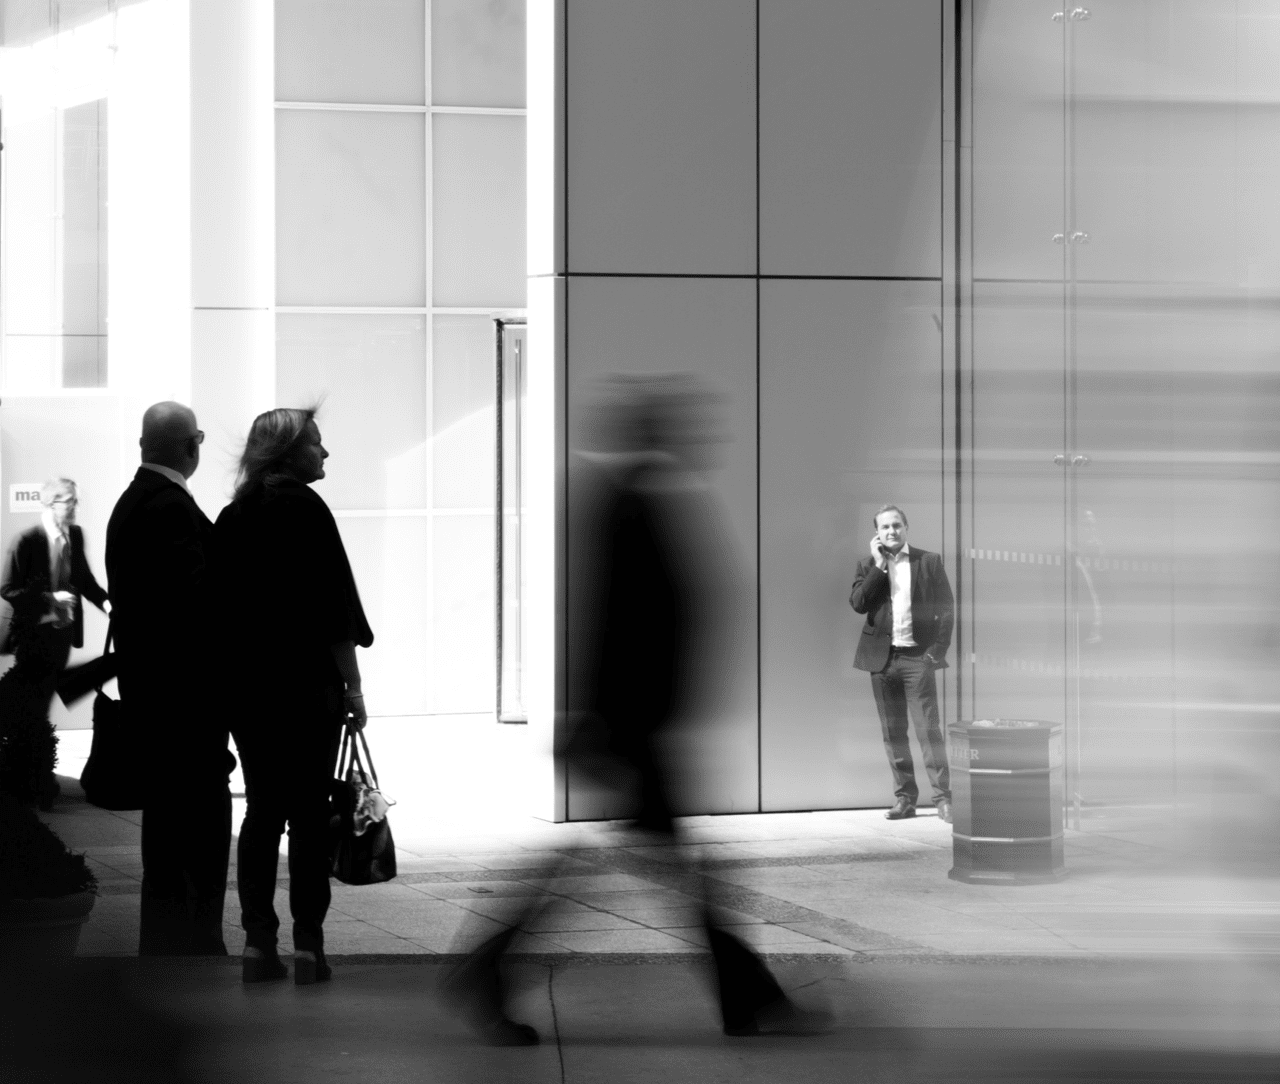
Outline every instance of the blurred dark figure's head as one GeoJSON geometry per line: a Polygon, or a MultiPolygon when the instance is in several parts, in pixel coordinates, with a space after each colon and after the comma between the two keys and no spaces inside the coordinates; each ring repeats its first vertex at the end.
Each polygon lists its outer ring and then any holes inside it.
{"type": "Polygon", "coordinates": [[[597,383],[580,432],[580,452],[634,455],[666,455],[683,468],[699,470],[714,466],[713,449],[724,440],[719,419],[720,398],[689,373],[670,373],[647,376],[617,375],[597,383]]]}
{"type": "Polygon", "coordinates": [[[578,429],[578,454],[570,483],[574,568],[570,578],[571,698],[577,725],[565,751],[571,770],[611,795],[612,815],[634,814],[641,826],[669,833],[676,797],[676,775],[697,770],[671,744],[677,733],[686,735],[712,715],[722,697],[726,667],[723,655],[734,634],[730,617],[734,563],[718,506],[703,472],[714,466],[712,452],[722,440],[719,397],[689,374],[618,376],[599,381],[578,429]]]}

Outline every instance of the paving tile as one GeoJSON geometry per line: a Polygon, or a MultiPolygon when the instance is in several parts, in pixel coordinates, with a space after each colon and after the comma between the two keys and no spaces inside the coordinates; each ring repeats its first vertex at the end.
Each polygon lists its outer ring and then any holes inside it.
{"type": "Polygon", "coordinates": [[[511,946],[510,951],[513,955],[551,953],[564,955],[574,951],[564,946],[551,941],[540,935],[532,934],[525,934],[515,939],[511,946]]]}
{"type": "Polygon", "coordinates": [[[651,891],[580,893],[569,897],[597,909],[616,912],[622,909],[633,910],[670,908],[675,907],[690,908],[699,906],[699,901],[684,893],[669,889],[660,889],[651,891]]]}
{"type": "Polygon", "coordinates": [[[609,930],[616,929],[634,929],[651,924],[619,915],[595,910],[585,910],[581,912],[554,913],[540,915],[523,924],[522,928],[532,933],[609,930]]]}
{"type": "Polygon", "coordinates": [[[543,869],[562,868],[567,871],[576,870],[588,870],[593,868],[592,863],[563,854],[557,851],[521,851],[486,854],[472,854],[467,857],[481,868],[500,870],[535,868],[543,869]]]}
{"type": "Polygon", "coordinates": [[[542,888],[537,885],[513,881],[485,881],[483,882],[445,882],[420,884],[409,886],[412,890],[439,900],[460,900],[482,898],[492,899],[499,898],[534,897],[542,894],[542,888]]]}
{"type": "Polygon", "coordinates": [[[696,926],[702,923],[703,909],[696,906],[689,907],[665,908],[617,909],[614,914],[632,922],[648,927],[655,928],[681,927],[696,926]]]}
{"type": "Polygon", "coordinates": [[[432,856],[426,857],[397,850],[397,869],[400,874],[432,872],[466,872],[487,868],[474,861],[449,856],[445,857],[432,856]]]}
{"type": "Polygon", "coordinates": [[[406,938],[438,940],[453,940],[464,929],[484,930],[488,934],[495,933],[506,925],[488,916],[477,914],[449,904],[426,911],[418,911],[390,914],[366,920],[368,926],[388,934],[406,938]]]}
{"type": "Polygon", "coordinates": [[[817,881],[798,884],[780,884],[757,887],[758,891],[776,899],[808,906],[813,906],[823,901],[849,899],[876,898],[883,901],[885,896],[881,893],[869,893],[865,885],[855,881],[838,880],[840,881],[817,881]]]}
{"type": "Polygon", "coordinates": [[[686,952],[691,949],[688,942],[659,930],[637,928],[625,930],[544,932],[541,936],[548,941],[576,952],[641,953],[666,952],[686,952]]]}
{"type": "Polygon", "coordinates": [[[651,891],[660,887],[649,880],[623,873],[598,873],[600,874],[558,876],[554,878],[530,879],[528,883],[540,886],[561,895],[577,897],[584,893],[591,893],[651,891]]]}
{"type": "Polygon", "coordinates": [[[822,874],[819,868],[812,868],[804,866],[779,866],[775,867],[708,870],[708,875],[720,881],[747,886],[757,886],[813,882],[826,882],[830,879],[822,874]]]}
{"type": "Polygon", "coordinates": [[[774,947],[784,945],[797,945],[821,943],[821,939],[802,932],[771,924],[761,924],[737,927],[732,931],[733,935],[751,947],[774,947]]]}
{"type": "Polygon", "coordinates": [[[326,938],[325,951],[328,956],[347,955],[411,955],[434,951],[424,945],[402,938],[385,936],[362,938],[326,938]]]}

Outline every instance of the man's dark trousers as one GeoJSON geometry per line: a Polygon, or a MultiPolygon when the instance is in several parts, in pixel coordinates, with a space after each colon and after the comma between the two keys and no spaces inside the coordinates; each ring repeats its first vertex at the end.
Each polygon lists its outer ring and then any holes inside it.
{"type": "Polygon", "coordinates": [[[224,736],[219,744],[207,719],[190,717],[205,714],[187,697],[184,703],[176,691],[169,703],[183,705],[178,711],[166,711],[150,698],[140,699],[140,730],[149,737],[149,783],[143,809],[141,846],[144,872],[140,905],[140,955],[226,955],[222,929],[231,835],[231,800],[228,778],[231,761],[224,736]]]}
{"type": "Polygon", "coordinates": [[[919,795],[908,737],[909,717],[914,724],[936,800],[950,797],[949,771],[940,719],[933,667],[924,656],[925,649],[892,647],[884,670],[871,674],[872,687],[880,718],[885,748],[894,778],[896,796],[916,804],[919,795]]]}

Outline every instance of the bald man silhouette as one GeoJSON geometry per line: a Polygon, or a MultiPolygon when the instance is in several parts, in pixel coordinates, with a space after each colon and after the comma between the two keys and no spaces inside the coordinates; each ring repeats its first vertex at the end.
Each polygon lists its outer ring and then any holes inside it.
{"type": "Polygon", "coordinates": [[[228,777],[232,765],[225,714],[210,707],[215,692],[211,597],[213,589],[212,526],[185,484],[198,467],[203,435],[189,406],[161,401],[144,412],[140,442],[142,464],[116,505],[108,524],[105,562],[113,604],[112,632],[119,659],[119,690],[126,715],[138,728],[146,751],[148,788],[144,801],[142,833],[143,879],[139,950],[141,955],[226,955],[222,924],[231,831],[228,777]]]}

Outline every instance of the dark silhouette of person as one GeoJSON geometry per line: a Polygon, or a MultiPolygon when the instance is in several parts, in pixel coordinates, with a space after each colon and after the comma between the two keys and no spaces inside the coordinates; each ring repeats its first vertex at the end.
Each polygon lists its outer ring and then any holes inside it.
{"type": "Polygon", "coordinates": [[[146,782],[142,829],[143,876],[139,950],[141,955],[226,955],[222,923],[231,834],[229,776],[232,768],[226,710],[218,697],[226,677],[215,664],[212,527],[185,484],[198,467],[203,436],[189,407],[173,402],[161,402],[144,412],[141,439],[142,464],[115,506],[107,530],[106,563],[113,608],[112,631],[119,664],[118,682],[122,705],[142,741],[146,782]]]}
{"type": "Polygon", "coordinates": [[[288,972],[277,951],[279,921],[273,904],[279,846],[286,824],[289,828],[288,859],[296,984],[308,984],[332,977],[323,949],[323,924],[330,902],[329,793],[345,719],[362,729],[366,716],[355,646],[370,647],[373,639],[337,525],[326,503],[309,485],[325,476],[326,451],[312,409],[280,408],[259,415],[252,424],[243,453],[234,498],[217,519],[215,531],[221,562],[221,605],[230,668],[244,694],[232,729],[245,774],[247,812],[239,836],[237,862],[238,888],[246,943],[241,978],[250,983],[284,978],[288,972]]]}
{"type": "Polygon", "coordinates": [[[43,485],[41,522],[21,533],[12,548],[0,594],[13,608],[2,652],[14,654],[14,664],[0,679],[0,789],[25,802],[36,802],[47,811],[59,792],[54,774],[57,738],[48,716],[49,705],[72,648],[83,646],[83,597],[105,612],[110,610],[107,593],[99,584],[88,565],[82,529],[74,522],[78,499],[76,482],[60,477],[43,485]]]}
{"type": "MultiPolygon", "coordinates": [[[[719,520],[701,473],[714,434],[711,397],[686,376],[613,379],[586,434],[572,486],[577,504],[572,546],[578,598],[571,605],[570,639],[580,660],[570,676],[571,733],[560,752],[569,768],[634,812],[636,825],[660,845],[676,842],[675,808],[693,766],[680,758],[681,741],[704,722],[725,690],[725,646],[735,633],[719,520]]],[[[707,877],[695,876],[713,961],[724,1032],[738,1037],[773,1032],[810,1033],[826,1026],[826,1015],[800,1009],[784,993],[761,959],[725,928],[707,877]]],[[[485,941],[445,980],[444,995],[486,1041],[496,1045],[531,1045],[540,1041],[535,1028],[509,1019],[500,965],[503,954],[545,901],[534,899],[510,927],[485,941]]]]}

